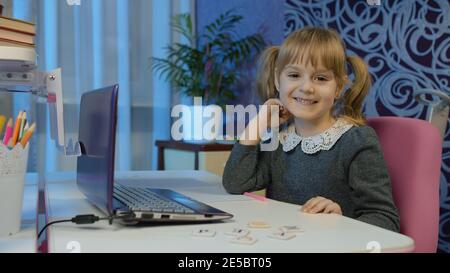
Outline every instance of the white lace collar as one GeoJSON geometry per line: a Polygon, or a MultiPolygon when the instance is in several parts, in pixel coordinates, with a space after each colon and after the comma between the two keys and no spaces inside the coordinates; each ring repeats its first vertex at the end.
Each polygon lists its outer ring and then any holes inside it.
{"type": "Polygon", "coordinates": [[[319,134],[313,136],[307,137],[302,137],[297,134],[295,128],[295,124],[293,123],[288,127],[279,133],[279,140],[283,147],[283,151],[287,152],[293,150],[300,142],[302,151],[307,154],[313,154],[321,150],[328,150],[332,148],[339,138],[353,126],[352,124],[343,119],[338,119],[330,128],[323,132],[319,134]]]}

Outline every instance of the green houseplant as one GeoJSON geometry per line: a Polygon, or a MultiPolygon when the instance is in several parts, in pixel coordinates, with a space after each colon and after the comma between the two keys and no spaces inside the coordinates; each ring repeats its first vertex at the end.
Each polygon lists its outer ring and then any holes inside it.
{"type": "Polygon", "coordinates": [[[257,33],[243,37],[239,37],[236,32],[236,28],[243,18],[233,9],[222,13],[219,17],[203,28],[198,36],[195,34],[191,17],[188,13],[175,15],[172,19],[172,29],[186,39],[188,43],[175,43],[167,46],[167,59],[152,57],[152,67],[155,72],[159,72],[159,76],[171,82],[176,89],[188,96],[195,97],[202,97],[204,105],[213,103],[222,106],[228,101],[237,98],[233,89],[240,79],[242,73],[238,70],[243,64],[251,60],[265,47],[266,43],[261,34],[257,33]]]}

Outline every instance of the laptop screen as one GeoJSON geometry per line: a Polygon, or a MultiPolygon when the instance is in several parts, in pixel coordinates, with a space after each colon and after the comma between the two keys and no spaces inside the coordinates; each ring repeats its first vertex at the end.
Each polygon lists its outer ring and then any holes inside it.
{"type": "Polygon", "coordinates": [[[118,92],[118,85],[115,85],[84,93],[81,97],[79,123],[79,139],[82,155],[77,158],[77,184],[79,189],[90,201],[104,212],[110,216],[113,212],[112,200],[113,196],[114,166],[115,146],[116,124],[118,92]]]}

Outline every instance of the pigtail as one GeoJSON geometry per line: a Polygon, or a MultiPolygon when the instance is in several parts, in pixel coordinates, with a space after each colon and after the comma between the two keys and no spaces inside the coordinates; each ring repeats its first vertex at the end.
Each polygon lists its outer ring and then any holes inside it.
{"type": "Polygon", "coordinates": [[[360,58],[356,56],[347,56],[347,62],[351,65],[353,72],[355,78],[351,87],[344,93],[343,100],[342,116],[357,125],[365,125],[365,120],[362,111],[363,104],[364,100],[368,93],[371,87],[371,79],[366,63],[360,58]]]}
{"type": "Polygon", "coordinates": [[[259,97],[263,103],[268,99],[276,97],[275,74],[275,69],[279,50],[279,46],[271,46],[264,50],[259,59],[258,63],[258,67],[256,83],[257,90],[259,97]]]}

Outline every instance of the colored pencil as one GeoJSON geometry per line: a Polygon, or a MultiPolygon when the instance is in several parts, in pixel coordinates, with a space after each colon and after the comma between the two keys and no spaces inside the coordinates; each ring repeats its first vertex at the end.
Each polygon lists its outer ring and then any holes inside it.
{"type": "Polygon", "coordinates": [[[7,146],[12,136],[13,132],[13,122],[12,118],[10,118],[7,124],[4,138],[3,139],[3,144],[7,146]]]}
{"type": "Polygon", "coordinates": [[[19,134],[17,142],[19,142],[22,137],[23,137],[24,133],[24,128],[27,121],[27,114],[24,110],[22,117],[22,120],[21,121],[19,134]]]}
{"type": "Polygon", "coordinates": [[[30,127],[25,133],[23,137],[20,142],[20,144],[21,144],[23,148],[25,148],[27,143],[31,137],[35,130],[35,123],[33,123],[30,127]]]}
{"type": "Polygon", "coordinates": [[[2,134],[4,125],[5,125],[6,121],[6,117],[2,115],[0,115],[0,135],[2,134]]]}
{"type": "Polygon", "coordinates": [[[18,138],[20,130],[20,128],[22,117],[23,112],[21,111],[20,111],[17,117],[14,128],[13,133],[12,139],[13,147],[16,145],[18,138]]]}

